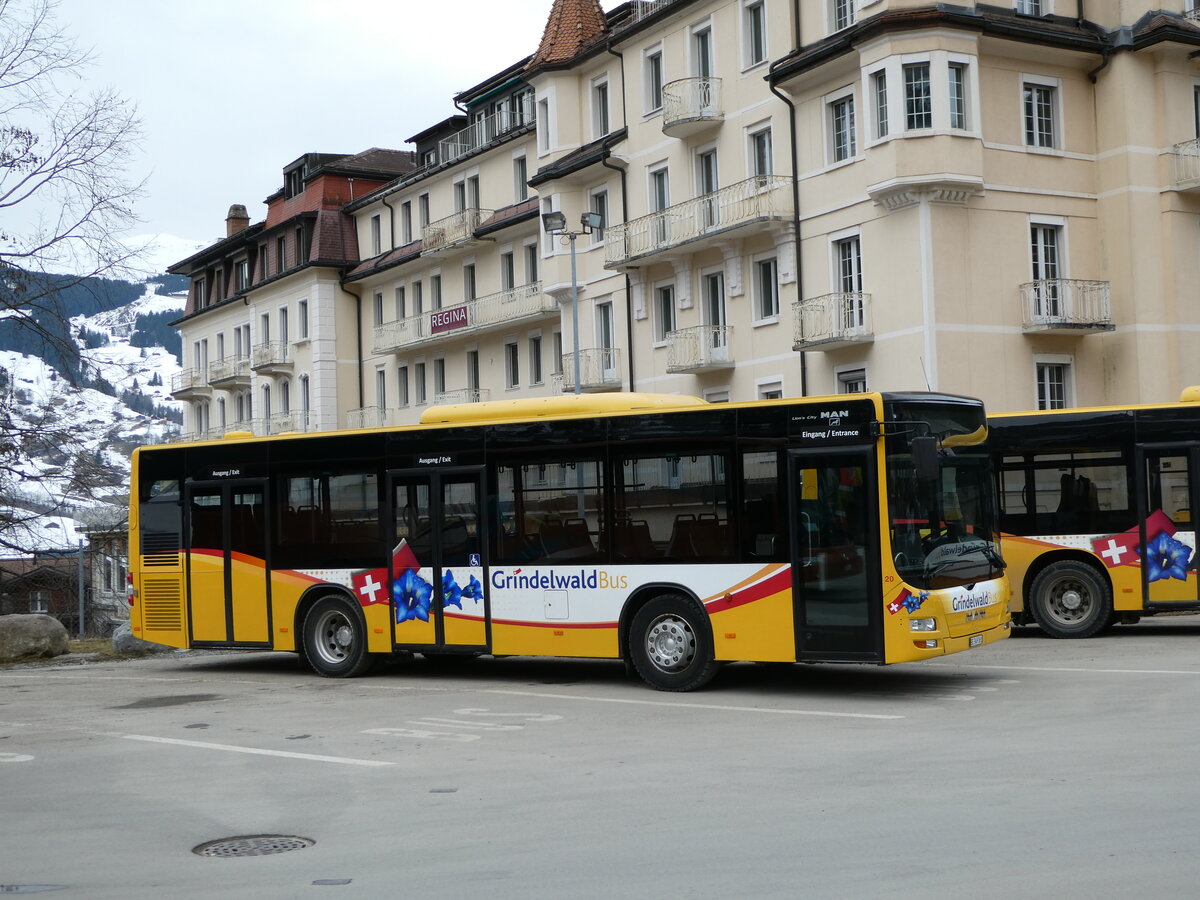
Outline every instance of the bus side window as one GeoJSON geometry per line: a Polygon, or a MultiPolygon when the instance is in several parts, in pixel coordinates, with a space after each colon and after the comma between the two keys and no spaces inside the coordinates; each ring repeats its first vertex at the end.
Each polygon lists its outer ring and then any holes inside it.
{"type": "Polygon", "coordinates": [[[744,496],[741,514],[741,529],[744,559],[758,561],[785,561],[787,554],[783,533],[781,510],[778,500],[780,490],[777,454],[773,451],[743,453],[743,486],[744,496]]]}

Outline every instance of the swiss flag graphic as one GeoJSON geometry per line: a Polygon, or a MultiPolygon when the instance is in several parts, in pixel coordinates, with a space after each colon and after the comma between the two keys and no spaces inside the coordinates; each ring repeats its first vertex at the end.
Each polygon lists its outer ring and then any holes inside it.
{"type": "MultiPolygon", "coordinates": [[[[389,599],[388,585],[389,581],[389,573],[387,568],[379,568],[356,571],[352,575],[352,585],[361,605],[365,607],[378,604],[387,604],[389,599]]],[[[392,570],[398,575],[406,570],[419,568],[419,563],[415,555],[407,545],[407,541],[402,539],[394,549],[392,555],[392,570]]]]}
{"type": "MultiPolygon", "coordinates": [[[[1139,548],[1140,540],[1139,529],[1136,527],[1112,536],[1099,538],[1092,541],[1093,550],[1109,568],[1124,565],[1139,563],[1141,559],[1139,548]]],[[[1177,530],[1170,518],[1161,510],[1157,510],[1147,518],[1145,525],[1147,542],[1152,541],[1160,534],[1165,533],[1173,537],[1177,530]]]]}

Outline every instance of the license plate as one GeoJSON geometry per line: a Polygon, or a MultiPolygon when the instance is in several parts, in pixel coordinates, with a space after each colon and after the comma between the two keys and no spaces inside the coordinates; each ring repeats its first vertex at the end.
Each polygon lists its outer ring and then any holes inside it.
{"type": "Polygon", "coordinates": [[[982,646],[984,642],[984,634],[978,634],[970,637],[969,640],[969,647],[973,648],[974,647],[982,646]]]}

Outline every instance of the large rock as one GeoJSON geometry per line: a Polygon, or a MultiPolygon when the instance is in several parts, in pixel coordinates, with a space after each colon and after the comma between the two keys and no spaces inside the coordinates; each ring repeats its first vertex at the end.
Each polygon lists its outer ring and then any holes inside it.
{"type": "Polygon", "coordinates": [[[112,638],[112,644],[114,652],[121,654],[161,652],[169,652],[175,649],[158,643],[145,641],[133,635],[130,623],[126,621],[120,624],[115,631],[112,638]]]}
{"type": "Polygon", "coordinates": [[[24,657],[53,657],[68,653],[68,632],[63,624],[51,616],[39,614],[16,614],[0,616],[0,661],[8,661],[24,657]]]}

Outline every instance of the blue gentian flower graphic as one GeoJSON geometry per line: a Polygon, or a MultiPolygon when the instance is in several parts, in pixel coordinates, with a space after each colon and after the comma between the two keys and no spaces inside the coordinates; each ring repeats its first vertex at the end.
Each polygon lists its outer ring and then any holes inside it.
{"type": "Polygon", "coordinates": [[[462,600],[463,592],[456,582],[450,569],[446,569],[443,575],[442,584],[442,589],[443,597],[442,602],[443,608],[450,606],[455,606],[462,610],[462,600]]]}
{"type": "Polygon", "coordinates": [[[393,582],[393,590],[395,614],[396,624],[409,620],[417,619],[428,622],[432,593],[432,586],[421,578],[416,569],[407,569],[400,577],[393,582]]]}
{"type": "Polygon", "coordinates": [[[1171,578],[1187,581],[1187,573],[1191,560],[1191,549],[1164,531],[1160,533],[1145,546],[1144,552],[1148,569],[1148,578],[1150,582],[1171,578]]]}
{"type": "Polygon", "coordinates": [[[462,596],[472,599],[475,603],[479,602],[483,595],[481,584],[475,576],[471,575],[468,585],[460,591],[462,596]]]}

